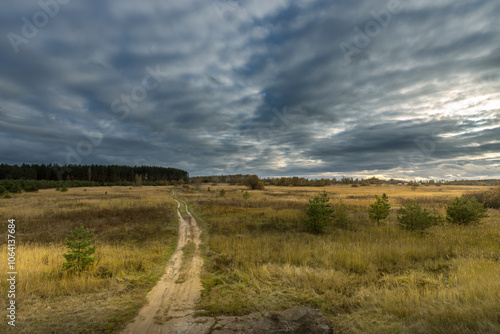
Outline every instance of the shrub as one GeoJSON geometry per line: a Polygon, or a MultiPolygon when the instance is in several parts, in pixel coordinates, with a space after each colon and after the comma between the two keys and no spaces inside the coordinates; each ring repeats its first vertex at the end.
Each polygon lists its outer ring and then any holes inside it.
{"type": "Polygon", "coordinates": [[[412,191],[416,191],[418,189],[419,185],[419,184],[415,182],[411,182],[408,184],[410,188],[412,191]]]}
{"type": "Polygon", "coordinates": [[[19,183],[15,181],[12,182],[6,185],[7,191],[11,193],[22,193],[23,190],[19,183]]]}
{"type": "Polygon", "coordinates": [[[245,199],[246,200],[250,198],[251,196],[246,190],[243,194],[243,199],[245,199]]]}
{"type": "Polygon", "coordinates": [[[31,183],[24,186],[23,188],[25,192],[38,192],[39,188],[39,185],[35,183],[31,183]]]}
{"type": "Polygon", "coordinates": [[[63,262],[63,269],[75,272],[80,272],[88,268],[95,260],[95,258],[90,256],[95,253],[96,246],[92,246],[92,239],[94,234],[81,226],[76,228],[65,238],[65,243],[69,249],[69,252],[64,254],[63,255],[67,262],[63,262]]]}
{"type": "Polygon", "coordinates": [[[488,217],[487,213],[486,215],[487,210],[481,202],[480,204],[474,196],[470,199],[463,196],[461,197],[456,197],[454,201],[448,204],[446,208],[447,217],[446,218],[449,222],[460,225],[465,225],[478,222],[480,221],[480,219],[488,217]]]}
{"type": "Polygon", "coordinates": [[[371,209],[369,211],[369,218],[372,220],[376,221],[380,225],[382,221],[388,217],[390,210],[391,206],[388,202],[388,196],[384,193],[382,197],[375,195],[376,199],[376,203],[370,204],[371,209]]]}
{"type": "Polygon", "coordinates": [[[435,224],[435,220],[439,217],[437,213],[432,214],[418,204],[412,200],[405,206],[401,208],[399,212],[402,215],[398,216],[399,226],[400,228],[412,231],[423,231],[429,228],[435,224]]]}
{"type": "Polygon", "coordinates": [[[496,187],[486,193],[485,198],[483,202],[485,206],[486,207],[496,209],[500,209],[500,187],[496,187]]]}
{"type": "Polygon", "coordinates": [[[464,195],[465,198],[471,199],[474,197],[481,203],[483,203],[486,208],[500,209],[500,187],[496,187],[486,191],[475,192],[473,193],[464,195]]]}
{"type": "Polygon", "coordinates": [[[329,202],[329,198],[325,190],[324,192],[309,200],[309,203],[306,210],[307,219],[305,221],[307,231],[313,233],[323,233],[326,225],[331,221],[332,215],[334,211],[329,202]]]}
{"type": "Polygon", "coordinates": [[[244,184],[253,190],[263,190],[264,188],[264,184],[259,178],[257,175],[249,175],[244,182],[244,184]]]}
{"type": "Polygon", "coordinates": [[[221,189],[219,193],[220,198],[221,197],[224,197],[226,192],[224,189],[221,189]]]}

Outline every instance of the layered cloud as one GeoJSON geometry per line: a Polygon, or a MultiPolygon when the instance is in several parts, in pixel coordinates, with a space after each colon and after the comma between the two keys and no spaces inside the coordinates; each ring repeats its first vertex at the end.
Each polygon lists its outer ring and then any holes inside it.
{"type": "Polygon", "coordinates": [[[254,173],[264,176],[298,175],[311,177],[354,176],[373,176],[416,178],[500,178],[500,29],[496,23],[500,13],[500,4],[495,1],[297,1],[239,1],[225,0],[203,1],[85,1],[42,0],[28,3],[6,2],[0,15],[1,40],[0,45],[0,146],[3,163],[83,163],[172,166],[188,170],[192,175],[254,173]]]}

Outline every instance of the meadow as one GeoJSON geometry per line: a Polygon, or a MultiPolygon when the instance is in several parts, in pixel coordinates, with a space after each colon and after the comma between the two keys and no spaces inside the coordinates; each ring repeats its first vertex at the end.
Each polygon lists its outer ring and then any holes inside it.
{"type": "MultiPolygon", "coordinates": [[[[432,227],[424,233],[405,231],[397,227],[398,209],[412,198],[424,207],[444,214],[446,204],[462,194],[490,189],[483,186],[420,186],[415,191],[406,186],[388,185],[353,187],[347,184],[322,187],[285,187],[269,186],[262,190],[250,190],[245,187],[222,184],[177,187],[178,196],[186,201],[204,231],[202,235],[205,263],[202,274],[203,292],[198,308],[200,315],[242,315],[257,311],[282,310],[300,304],[320,309],[336,332],[349,333],[499,333],[500,327],[500,212],[489,208],[489,217],[472,226],[457,226],[447,223],[432,227]],[[334,204],[341,200],[347,207],[349,223],[348,227],[328,226],[324,234],[309,234],[304,228],[305,210],[309,199],[325,190],[334,204]],[[368,219],[369,205],[382,193],[388,194],[392,209],[385,224],[378,225],[368,219]]],[[[145,296],[163,272],[168,259],[175,249],[177,237],[176,203],[169,197],[173,187],[114,187],[71,188],[66,192],[47,189],[0,199],[0,252],[7,255],[7,219],[16,218],[16,245],[18,280],[16,288],[17,326],[14,330],[3,321],[0,325],[1,333],[117,333],[133,318],[146,301],[145,296]],[[72,275],[62,270],[63,255],[67,250],[63,240],[74,228],[81,225],[95,232],[96,261],[90,270],[79,275],[72,275]]],[[[6,260],[0,262],[1,273],[8,272],[6,260]]],[[[1,279],[0,290],[7,291],[7,280],[1,279]]],[[[8,296],[2,292],[0,302],[6,306],[8,296]]],[[[190,251],[187,246],[184,256],[189,257],[190,251]]]]}
{"type": "Polygon", "coordinates": [[[397,210],[411,199],[432,211],[436,210],[444,215],[446,204],[462,194],[490,188],[471,186],[421,186],[415,191],[406,186],[386,185],[353,188],[347,184],[324,187],[268,187],[264,190],[248,190],[241,186],[213,185],[185,188],[178,194],[189,202],[199,223],[205,225],[207,242],[205,266],[202,278],[204,289],[199,309],[201,314],[247,314],[254,311],[281,310],[297,305],[308,305],[322,310],[336,332],[351,333],[500,333],[500,212],[490,208],[489,217],[472,226],[457,226],[446,223],[430,228],[425,234],[401,230],[397,225],[397,210]],[[342,228],[331,225],[323,235],[308,234],[304,229],[305,209],[309,199],[325,189],[333,205],[341,199],[347,206],[349,227],[342,228]],[[386,193],[393,208],[385,224],[379,226],[368,219],[369,204],[374,202],[374,194],[386,193]]]}
{"type": "MultiPolygon", "coordinates": [[[[89,188],[72,188],[66,192],[60,192],[53,189],[41,190],[35,193],[14,194],[12,198],[0,199],[0,236],[0,253],[7,256],[7,219],[16,218],[16,267],[17,271],[16,300],[17,311],[16,328],[7,325],[5,318],[0,324],[0,333],[115,333],[134,317],[146,301],[145,296],[163,273],[168,259],[175,249],[177,238],[177,217],[175,211],[175,203],[170,196],[170,189],[165,187],[95,187],[89,188]],[[95,254],[96,260],[90,270],[78,275],[62,271],[63,256],[68,250],[64,242],[66,236],[76,227],[80,225],[94,232],[94,244],[98,247],[95,254]]],[[[3,278],[0,284],[2,306],[7,304],[7,281],[3,278]]],[[[7,261],[0,261],[0,272],[7,273],[7,261]]]]}

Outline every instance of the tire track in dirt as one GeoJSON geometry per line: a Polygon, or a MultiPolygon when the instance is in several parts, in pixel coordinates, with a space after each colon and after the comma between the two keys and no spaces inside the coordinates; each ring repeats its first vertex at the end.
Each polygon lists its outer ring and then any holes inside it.
{"type": "Polygon", "coordinates": [[[216,319],[205,317],[194,317],[195,307],[201,296],[201,287],[200,274],[203,263],[201,255],[201,231],[194,218],[189,211],[187,205],[183,200],[179,201],[172,196],[177,203],[177,213],[179,221],[178,244],[175,251],[170,259],[164,274],[147,296],[148,302],[140,311],[135,320],[127,325],[122,334],[159,334],[190,333],[197,334],[209,332],[216,319]],[[193,256],[190,260],[183,257],[183,248],[191,242],[197,246],[193,256]],[[180,210],[182,202],[187,214],[187,218],[183,217],[180,210]],[[178,280],[181,273],[183,280],[178,280]],[[183,261],[188,261],[183,265],[183,261]]]}

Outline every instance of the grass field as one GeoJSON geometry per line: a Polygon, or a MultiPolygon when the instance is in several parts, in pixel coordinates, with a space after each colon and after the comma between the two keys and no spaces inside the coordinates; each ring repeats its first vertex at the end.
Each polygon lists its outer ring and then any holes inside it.
{"type": "MultiPolygon", "coordinates": [[[[248,190],[242,186],[210,185],[195,189],[177,189],[178,195],[187,201],[203,229],[205,267],[202,276],[204,289],[199,309],[204,314],[247,314],[255,311],[278,310],[298,305],[307,305],[321,309],[336,332],[349,333],[499,333],[500,327],[500,212],[489,209],[489,217],[477,225],[461,227],[448,224],[433,227],[423,234],[400,230],[397,226],[397,209],[412,199],[429,209],[444,213],[446,204],[461,194],[487,188],[468,186],[420,186],[415,192],[404,186],[387,186],[353,187],[346,185],[322,187],[268,187],[264,190],[248,190]],[[349,228],[329,226],[325,234],[313,235],[305,232],[303,223],[308,199],[325,190],[334,204],[341,199],[347,206],[349,228]],[[376,194],[387,193],[393,208],[386,224],[379,226],[368,220],[368,209],[376,194]],[[225,196],[219,196],[221,189],[225,189],[225,196]],[[245,190],[251,195],[245,199],[245,190]]],[[[15,195],[9,199],[0,199],[0,252],[6,255],[7,218],[16,218],[16,244],[18,283],[16,287],[17,326],[14,331],[3,321],[0,325],[0,333],[115,333],[133,318],[145,301],[145,295],[163,272],[167,260],[175,248],[177,236],[176,204],[170,197],[171,187],[100,187],[96,188],[73,188],[66,192],[50,190],[15,195]],[[65,251],[64,238],[80,224],[94,231],[97,261],[91,270],[81,275],[70,275],[61,270],[65,251]]],[[[0,272],[7,273],[7,260],[0,261],[0,272]]],[[[0,284],[1,291],[7,291],[7,281],[3,278],[0,284]]],[[[2,292],[0,302],[6,306],[8,296],[2,292]]],[[[186,260],[190,257],[191,244],[185,247],[186,260]]]]}
{"type": "MultiPolygon", "coordinates": [[[[17,272],[16,299],[17,311],[16,328],[9,327],[4,319],[0,325],[0,333],[114,333],[132,319],[145,301],[145,295],[163,272],[168,258],[175,248],[177,237],[177,216],[175,212],[175,202],[169,197],[170,189],[165,187],[101,187],[97,188],[73,188],[66,192],[58,192],[53,189],[15,195],[10,199],[0,199],[0,246],[0,252],[6,260],[7,219],[16,218],[16,266],[17,272]],[[63,240],[74,228],[81,225],[95,232],[96,262],[90,270],[80,275],[71,275],[61,270],[64,260],[63,255],[67,250],[63,240]]],[[[0,285],[2,305],[7,305],[7,280],[2,278],[0,285]]],[[[7,273],[7,261],[0,261],[0,272],[7,273]]]]}
{"type": "Polygon", "coordinates": [[[400,230],[397,226],[397,209],[413,198],[424,207],[444,213],[446,203],[466,192],[481,190],[486,188],[467,186],[421,186],[415,192],[405,186],[376,186],[355,188],[341,185],[322,188],[301,187],[270,187],[262,191],[249,191],[251,197],[244,200],[243,193],[246,189],[236,186],[212,186],[178,193],[191,204],[199,220],[204,222],[208,228],[208,242],[207,259],[203,278],[204,290],[200,310],[209,314],[244,314],[254,311],[283,309],[296,305],[307,305],[318,308],[324,313],[336,331],[345,333],[500,333],[500,215],[498,210],[489,210],[490,217],[483,220],[481,224],[463,227],[446,224],[433,227],[423,234],[400,230]],[[350,227],[346,229],[331,226],[324,235],[311,235],[304,231],[303,222],[308,199],[323,190],[327,191],[333,204],[341,199],[348,207],[350,227]],[[374,194],[387,193],[393,208],[385,226],[378,226],[368,220],[369,204],[374,202],[374,194]],[[219,196],[219,190],[225,188],[225,197],[219,196]]]}

